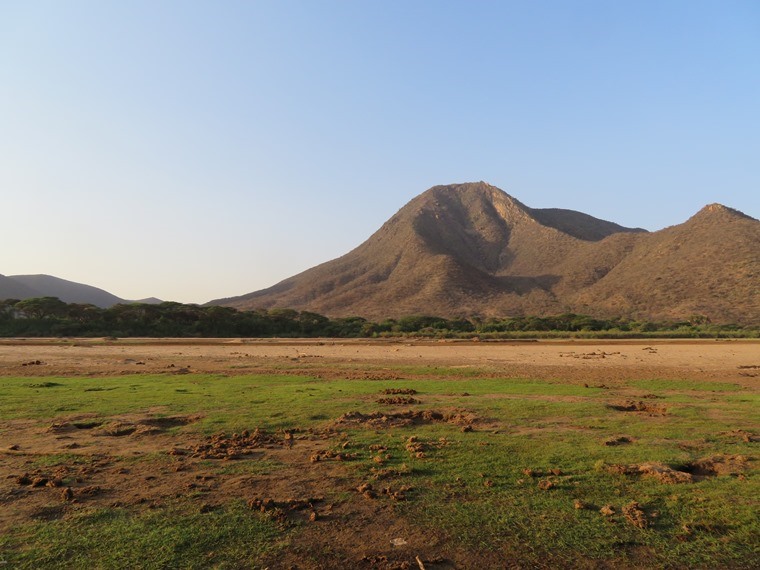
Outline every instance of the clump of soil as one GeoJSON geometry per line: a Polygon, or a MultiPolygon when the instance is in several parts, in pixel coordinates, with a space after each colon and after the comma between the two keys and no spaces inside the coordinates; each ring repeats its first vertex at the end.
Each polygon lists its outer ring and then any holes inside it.
{"type": "Polygon", "coordinates": [[[444,412],[432,410],[408,411],[393,413],[387,413],[377,412],[369,414],[358,412],[349,412],[336,419],[334,423],[340,425],[365,425],[371,427],[403,427],[433,423],[448,423],[456,425],[469,425],[477,420],[477,416],[471,411],[457,409],[449,412],[444,412]]]}
{"type": "Polygon", "coordinates": [[[622,512],[628,522],[634,526],[643,529],[648,527],[649,522],[644,511],[637,501],[632,501],[632,502],[622,507],[622,512]]]}
{"type": "Polygon", "coordinates": [[[394,489],[390,487],[386,487],[381,490],[381,493],[396,501],[403,501],[407,500],[407,493],[413,490],[412,486],[404,485],[394,490],[394,489]]]}
{"type": "Polygon", "coordinates": [[[337,452],[330,450],[320,450],[310,456],[310,461],[314,463],[327,460],[345,461],[355,459],[357,454],[337,452]]]}
{"type": "Polygon", "coordinates": [[[405,448],[410,454],[418,458],[424,458],[427,447],[425,443],[421,442],[416,436],[411,436],[407,441],[405,448]]]}
{"type": "Polygon", "coordinates": [[[396,396],[394,397],[379,398],[376,402],[380,404],[393,405],[410,405],[422,403],[418,399],[411,397],[396,396]]]}
{"type": "Polygon", "coordinates": [[[368,499],[374,499],[378,496],[371,483],[363,483],[357,487],[357,491],[361,494],[368,499]]]}
{"type": "Polygon", "coordinates": [[[405,464],[403,464],[397,468],[392,467],[384,468],[371,468],[372,475],[375,480],[379,480],[402,477],[410,474],[414,471],[405,464]]]}
{"type": "Polygon", "coordinates": [[[380,393],[384,395],[415,395],[418,393],[417,390],[410,388],[388,388],[381,391],[380,393]]]}
{"type": "Polygon", "coordinates": [[[667,408],[665,406],[652,404],[642,401],[628,400],[621,404],[609,404],[608,406],[613,409],[620,411],[631,412],[643,412],[652,415],[663,415],[667,412],[667,408]]]}

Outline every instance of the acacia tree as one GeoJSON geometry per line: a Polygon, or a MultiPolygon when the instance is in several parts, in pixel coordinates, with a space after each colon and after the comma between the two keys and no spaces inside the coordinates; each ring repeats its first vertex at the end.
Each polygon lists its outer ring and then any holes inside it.
{"type": "Polygon", "coordinates": [[[27,299],[20,301],[15,305],[15,309],[28,318],[40,320],[55,317],[65,316],[68,308],[67,304],[56,297],[40,297],[27,299]]]}
{"type": "Polygon", "coordinates": [[[6,299],[4,300],[0,300],[0,321],[4,321],[13,320],[17,312],[15,305],[21,301],[18,299],[6,299]]]}

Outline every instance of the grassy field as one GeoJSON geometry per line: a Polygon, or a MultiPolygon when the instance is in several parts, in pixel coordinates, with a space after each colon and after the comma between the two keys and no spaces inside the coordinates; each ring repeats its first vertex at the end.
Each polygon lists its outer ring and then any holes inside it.
{"type": "Polygon", "coordinates": [[[0,560],[5,568],[341,568],[483,568],[514,567],[753,568],[760,561],[759,541],[757,447],[760,401],[756,390],[731,381],[698,382],[645,378],[590,385],[559,380],[500,378],[471,369],[398,366],[393,380],[320,379],[298,374],[206,375],[198,374],[101,377],[6,377],[0,379],[1,504],[0,560]],[[268,438],[227,460],[190,453],[209,439],[258,429],[268,438]],[[169,418],[161,430],[110,437],[101,430],[113,425],[145,426],[145,419],[169,418]],[[56,479],[54,487],[17,482],[24,475],[56,479]],[[140,496],[141,488],[161,479],[165,487],[140,496]],[[395,546],[386,539],[395,532],[406,544],[395,546]],[[319,494],[299,505],[300,492],[319,494]],[[359,537],[343,538],[351,528],[361,528],[359,537]],[[75,500],[61,499],[62,489],[71,489],[75,500]],[[412,398],[388,403],[382,398],[412,398]],[[408,394],[381,394],[392,389],[408,394]]]}

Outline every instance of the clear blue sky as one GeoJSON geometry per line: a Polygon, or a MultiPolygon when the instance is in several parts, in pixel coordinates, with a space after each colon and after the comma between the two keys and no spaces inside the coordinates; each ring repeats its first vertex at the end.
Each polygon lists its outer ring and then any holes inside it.
{"type": "Polygon", "coordinates": [[[189,303],[254,291],[353,249],[415,195],[436,184],[485,180],[533,207],[571,208],[626,225],[655,230],[684,221],[707,203],[720,202],[760,218],[760,1],[674,1],[324,1],[0,0],[0,274],[46,273],[101,287],[127,299],[153,296],[189,303]]]}

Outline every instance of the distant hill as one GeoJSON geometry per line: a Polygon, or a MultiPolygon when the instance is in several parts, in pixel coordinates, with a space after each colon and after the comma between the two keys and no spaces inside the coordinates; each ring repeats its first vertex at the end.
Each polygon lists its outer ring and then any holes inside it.
{"type": "Polygon", "coordinates": [[[144,304],[149,304],[154,305],[163,303],[163,300],[159,299],[155,297],[148,297],[150,298],[146,298],[132,301],[125,301],[129,303],[144,304]]]}
{"type": "Polygon", "coordinates": [[[67,303],[91,304],[102,308],[106,308],[121,303],[142,303],[157,304],[163,302],[153,297],[137,301],[124,300],[102,289],[88,285],[70,281],[49,275],[41,274],[37,275],[28,275],[0,276],[0,299],[23,299],[48,296],[57,297],[67,303]]]}
{"type": "Polygon", "coordinates": [[[11,277],[0,275],[0,299],[23,299],[42,296],[39,292],[24,284],[15,280],[11,277]]]}
{"type": "Polygon", "coordinates": [[[246,309],[279,307],[313,311],[331,316],[358,315],[374,319],[419,314],[432,314],[449,317],[474,316],[545,315],[574,311],[599,317],[618,316],[654,319],[685,318],[697,313],[717,322],[760,323],[760,221],[720,205],[707,206],[688,222],[653,233],[637,228],[628,228],[572,210],[530,208],[497,188],[481,182],[434,187],[413,199],[362,244],[345,255],[287,279],[267,289],[209,303],[246,309]]]}

